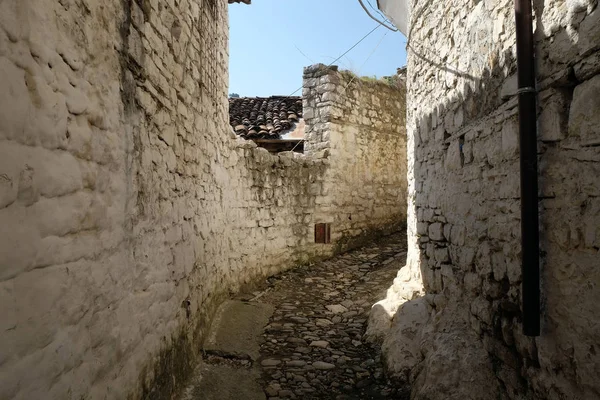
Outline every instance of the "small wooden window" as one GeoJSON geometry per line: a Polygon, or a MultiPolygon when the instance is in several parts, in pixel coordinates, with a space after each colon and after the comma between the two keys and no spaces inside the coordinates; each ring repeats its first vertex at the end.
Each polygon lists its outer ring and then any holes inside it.
{"type": "Polygon", "coordinates": [[[328,223],[319,223],[315,224],[315,229],[314,233],[315,237],[315,243],[329,244],[330,242],[330,224],[328,223]]]}

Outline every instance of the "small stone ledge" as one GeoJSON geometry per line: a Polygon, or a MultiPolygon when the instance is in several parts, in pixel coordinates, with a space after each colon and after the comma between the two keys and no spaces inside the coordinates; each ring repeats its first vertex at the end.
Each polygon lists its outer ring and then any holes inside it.
{"type": "Polygon", "coordinates": [[[309,66],[305,67],[303,72],[304,78],[318,78],[322,76],[326,75],[332,72],[338,72],[338,66],[334,65],[327,66],[327,65],[320,63],[309,66]]]}

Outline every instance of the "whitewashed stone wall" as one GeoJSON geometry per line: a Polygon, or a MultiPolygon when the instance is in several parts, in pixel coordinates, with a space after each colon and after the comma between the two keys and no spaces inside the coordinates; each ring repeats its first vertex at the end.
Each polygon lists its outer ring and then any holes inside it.
{"type": "MultiPolygon", "coordinates": [[[[327,172],[333,157],[314,157],[285,153],[275,156],[249,142],[235,139],[227,123],[228,33],[226,0],[130,0],[97,2],[86,0],[3,0],[0,7],[0,399],[170,399],[193,366],[214,308],[230,292],[299,263],[333,254],[337,245],[313,244],[313,226],[332,210],[317,212],[328,192],[327,172]]],[[[376,159],[387,154],[372,154],[376,159]]]]}
{"type": "Polygon", "coordinates": [[[377,235],[406,227],[406,195],[407,191],[406,170],[405,90],[374,79],[360,78],[346,71],[339,72],[335,66],[331,67],[318,64],[305,69],[303,94],[304,104],[304,117],[307,122],[305,153],[313,157],[329,157],[331,162],[324,178],[327,191],[318,201],[317,219],[332,223],[332,239],[340,250],[353,247],[377,235]]]}
{"type": "Polygon", "coordinates": [[[407,265],[399,273],[385,300],[374,307],[369,334],[376,340],[382,340],[390,374],[412,383],[414,399],[600,399],[600,357],[598,351],[600,300],[600,180],[600,12],[595,1],[535,1],[539,102],[539,153],[543,335],[534,339],[521,334],[520,206],[514,14],[513,2],[449,1],[443,2],[413,1],[408,66],[408,148],[409,205],[408,212],[409,251],[407,265]]]}

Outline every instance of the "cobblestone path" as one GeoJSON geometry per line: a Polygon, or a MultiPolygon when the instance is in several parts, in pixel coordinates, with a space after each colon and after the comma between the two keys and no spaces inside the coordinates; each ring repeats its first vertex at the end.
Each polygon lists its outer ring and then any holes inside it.
{"type": "Polygon", "coordinates": [[[363,248],[314,265],[295,269],[269,279],[269,284],[255,301],[273,305],[276,309],[264,331],[264,341],[261,345],[260,362],[265,394],[271,400],[283,398],[316,399],[409,399],[406,389],[393,387],[384,377],[379,349],[362,340],[371,305],[385,295],[385,291],[391,284],[399,268],[404,265],[406,253],[406,240],[404,234],[396,234],[363,248]]]}

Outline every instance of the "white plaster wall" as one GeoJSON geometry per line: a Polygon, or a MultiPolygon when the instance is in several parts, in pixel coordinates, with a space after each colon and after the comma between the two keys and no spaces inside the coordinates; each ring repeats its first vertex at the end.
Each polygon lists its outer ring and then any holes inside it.
{"type": "Polygon", "coordinates": [[[235,139],[227,122],[227,84],[228,46],[227,1],[216,0],[213,16],[207,0],[91,1],[4,0],[0,4],[0,317],[0,399],[170,399],[192,368],[215,306],[232,291],[296,264],[333,254],[336,245],[313,244],[313,228],[332,208],[318,214],[319,200],[328,194],[327,172],[335,159],[283,153],[275,156],[249,142],[235,139]]]}
{"type": "Polygon", "coordinates": [[[413,399],[483,398],[592,399],[600,397],[598,342],[600,332],[595,321],[599,311],[598,283],[600,207],[599,195],[600,151],[597,145],[600,125],[596,111],[600,90],[600,13],[595,2],[534,1],[536,20],[536,53],[538,62],[540,214],[542,238],[542,336],[533,339],[521,334],[520,206],[514,17],[513,2],[443,2],[413,1],[408,71],[408,156],[409,202],[408,214],[409,252],[407,266],[401,270],[386,299],[374,308],[372,334],[382,340],[390,373],[413,384],[413,399]]]}

